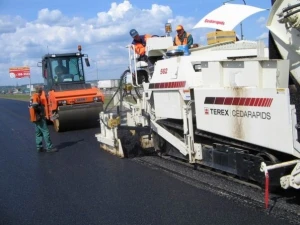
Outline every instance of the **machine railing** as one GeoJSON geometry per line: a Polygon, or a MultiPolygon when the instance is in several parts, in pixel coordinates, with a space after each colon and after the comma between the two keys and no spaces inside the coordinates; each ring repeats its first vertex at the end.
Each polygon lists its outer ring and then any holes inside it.
{"type": "Polygon", "coordinates": [[[134,78],[135,76],[135,85],[133,81],[132,84],[135,87],[140,87],[139,83],[138,85],[137,68],[137,64],[136,66],[137,60],[137,55],[135,51],[134,50],[134,45],[131,44],[127,46],[129,55],[129,68],[131,75],[135,74],[134,78]]]}

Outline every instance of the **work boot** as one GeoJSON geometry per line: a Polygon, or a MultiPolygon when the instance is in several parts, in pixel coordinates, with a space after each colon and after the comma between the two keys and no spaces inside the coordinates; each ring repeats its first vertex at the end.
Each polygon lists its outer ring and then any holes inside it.
{"type": "Polygon", "coordinates": [[[44,152],[44,148],[42,147],[38,148],[37,147],[37,152],[44,152]]]}
{"type": "Polygon", "coordinates": [[[58,149],[53,147],[53,148],[47,150],[46,152],[49,153],[57,152],[58,150],[58,149]]]}

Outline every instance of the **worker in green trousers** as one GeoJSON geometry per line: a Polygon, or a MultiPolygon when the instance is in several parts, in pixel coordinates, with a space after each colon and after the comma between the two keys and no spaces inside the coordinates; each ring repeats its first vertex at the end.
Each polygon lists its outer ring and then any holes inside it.
{"type": "Polygon", "coordinates": [[[42,103],[41,96],[43,92],[43,91],[42,87],[38,86],[36,88],[36,93],[33,94],[30,101],[29,109],[31,122],[35,123],[35,127],[36,147],[38,152],[42,152],[44,151],[43,146],[43,137],[46,145],[46,152],[56,152],[59,150],[56,148],[54,148],[50,137],[49,129],[48,129],[45,117],[45,111],[44,107],[42,103]]]}

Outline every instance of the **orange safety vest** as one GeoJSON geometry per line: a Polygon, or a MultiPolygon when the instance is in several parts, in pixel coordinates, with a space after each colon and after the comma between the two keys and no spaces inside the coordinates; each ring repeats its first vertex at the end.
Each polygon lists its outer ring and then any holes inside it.
{"type": "Polygon", "coordinates": [[[37,93],[34,93],[31,98],[30,101],[29,105],[28,109],[29,107],[30,121],[32,122],[36,122],[37,120],[37,114],[33,106],[36,105],[40,105],[42,104],[41,99],[37,93]]]}
{"type": "Polygon", "coordinates": [[[133,43],[136,54],[139,54],[141,56],[145,55],[146,49],[146,42],[148,38],[153,37],[149,34],[144,34],[146,35],[141,35],[142,41],[143,42],[139,42],[133,41],[133,43]]]}
{"type": "Polygon", "coordinates": [[[178,36],[177,34],[174,41],[175,46],[183,45],[187,45],[187,41],[189,36],[190,36],[190,33],[186,33],[186,36],[184,38],[182,42],[181,41],[178,36]]]}

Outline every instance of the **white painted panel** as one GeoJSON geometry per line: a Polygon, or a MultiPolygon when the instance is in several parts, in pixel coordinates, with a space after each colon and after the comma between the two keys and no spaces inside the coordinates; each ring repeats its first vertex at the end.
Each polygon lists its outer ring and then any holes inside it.
{"type": "Polygon", "coordinates": [[[182,119],[182,102],[183,104],[182,98],[179,92],[177,91],[155,91],[157,92],[153,92],[155,105],[155,113],[156,117],[169,118],[178,119],[182,119]]]}

